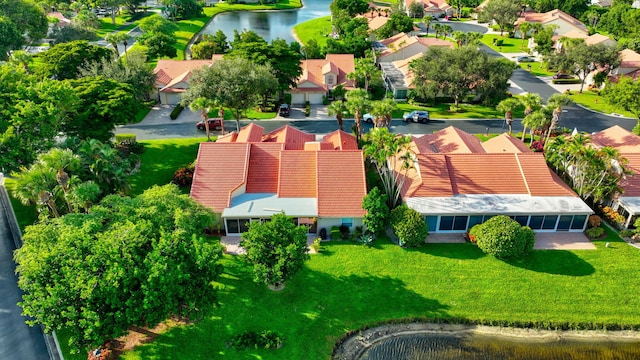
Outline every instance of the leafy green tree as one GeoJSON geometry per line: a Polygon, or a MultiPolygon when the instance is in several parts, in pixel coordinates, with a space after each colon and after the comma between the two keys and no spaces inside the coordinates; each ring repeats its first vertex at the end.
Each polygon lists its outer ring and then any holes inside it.
{"type": "Polygon", "coordinates": [[[92,138],[105,142],[110,140],[114,134],[115,126],[129,123],[133,118],[132,109],[137,109],[138,105],[133,94],[134,92],[130,85],[101,77],[85,77],[75,80],[68,80],[80,101],[76,115],[68,119],[63,125],[63,131],[69,136],[77,136],[83,139],[92,138]]]}
{"type": "Polygon", "coordinates": [[[382,182],[384,192],[387,196],[388,206],[391,209],[395,208],[401,201],[401,190],[406,179],[406,174],[415,164],[410,152],[410,146],[411,140],[410,136],[400,136],[392,133],[385,127],[381,128],[374,128],[366,134],[363,149],[364,154],[370,163],[373,164],[382,182]]]}
{"type": "Polygon", "coordinates": [[[202,41],[195,44],[191,47],[191,59],[212,59],[213,55],[218,53],[217,44],[213,42],[209,41],[202,41]]]}
{"type": "Polygon", "coordinates": [[[149,56],[154,58],[159,57],[166,57],[173,58],[177,56],[177,51],[175,47],[177,42],[176,38],[172,35],[168,35],[161,33],[157,33],[153,35],[144,39],[143,44],[147,47],[149,56]]]}
{"type": "Polygon", "coordinates": [[[414,1],[409,5],[408,14],[409,12],[409,17],[414,18],[423,18],[424,14],[424,7],[422,3],[414,1]]]}
{"type": "MultiPolygon", "coordinates": [[[[554,25],[548,25],[541,28],[536,27],[533,35],[534,40],[536,44],[535,51],[546,56],[548,56],[552,53],[553,49],[554,39],[553,41],[554,31],[554,25]]],[[[540,24],[534,24],[535,26],[540,24]]]]}
{"type": "Polygon", "coordinates": [[[341,10],[346,11],[348,17],[352,18],[359,14],[363,14],[369,10],[369,3],[365,0],[335,0],[331,3],[330,8],[332,14],[341,10]]]}
{"type": "MultiPolygon", "coordinates": [[[[118,46],[119,43],[125,43],[130,40],[130,36],[125,32],[123,31],[119,31],[121,32],[113,32],[106,35],[104,39],[107,42],[113,47],[117,55],[119,55],[118,46]]],[[[126,53],[126,48],[125,51],[126,53]]]]}
{"type": "Polygon", "coordinates": [[[354,115],[355,119],[355,127],[356,137],[359,141],[362,135],[362,116],[370,110],[371,104],[368,92],[363,89],[355,89],[347,92],[346,97],[346,106],[349,111],[354,115]]]}
{"type": "Polygon", "coordinates": [[[428,234],[428,226],[422,214],[413,209],[409,208],[405,203],[391,210],[390,217],[390,225],[399,241],[399,245],[405,247],[418,247],[424,245],[428,234]]]}
{"type": "Polygon", "coordinates": [[[634,129],[634,133],[640,134],[640,82],[634,81],[629,77],[621,76],[616,84],[608,84],[604,91],[604,96],[607,102],[620,107],[634,114],[638,120],[638,124],[634,129]]]}
{"type": "Polygon", "coordinates": [[[46,333],[64,328],[70,335],[70,346],[76,352],[98,346],[109,340],[126,334],[131,326],[154,326],[171,315],[194,316],[216,304],[217,292],[213,284],[222,272],[218,263],[222,255],[221,247],[209,243],[198,237],[213,221],[213,214],[188,196],[182,195],[175,185],[151,188],[135,199],[112,195],[104,199],[87,214],[71,214],[27,227],[24,234],[24,246],[15,253],[20,288],[24,291],[23,300],[20,304],[31,325],[43,325],[46,333]]]}
{"type": "Polygon", "coordinates": [[[101,23],[99,19],[96,14],[89,10],[85,9],[80,11],[72,20],[74,25],[80,28],[84,28],[92,30],[95,30],[99,28],[101,23]]]}
{"type": "Polygon", "coordinates": [[[408,33],[413,31],[413,20],[403,12],[394,12],[389,16],[389,20],[381,27],[377,30],[377,34],[378,38],[383,39],[388,38],[399,33],[403,32],[408,33]]]}
{"type": "Polygon", "coordinates": [[[43,76],[49,78],[54,78],[59,80],[70,79],[74,79],[78,77],[80,69],[86,62],[99,61],[103,59],[109,59],[113,53],[110,49],[91,44],[85,41],[73,41],[71,42],[58,44],[46,51],[40,54],[42,61],[41,71],[43,76]]]}
{"type": "Polygon", "coordinates": [[[362,207],[367,211],[363,218],[363,223],[370,232],[379,235],[384,233],[386,229],[389,220],[390,212],[387,202],[388,197],[375,186],[363,199],[362,207]]]}
{"type": "Polygon", "coordinates": [[[487,21],[494,20],[500,28],[500,35],[502,36],[504,31],[513,27],[513,25],[517,19],[519,14],[522,10],[521,3],[510,0],[490,0],[482,10],[479,15],[479,20],[487,21]]]}
{"type": "Polygon", "coordinates": [[[149,35],[160,33],[168,35],[172,35],[172,34],[179,29],[176,25],[159,14],[155,14],[144,18],[140,21],[138,26],[143,33],[149,35]]]}
{"type": "Polygon", "coordinates": [[[195,0],[161,0],[158,2],[164,5],[164,11],[173,19],[185,19],[199,17],[202,13],[202,8],[200,4],[195,0]]]}
{"type": "Polygon", "coordinates": [[[19,49],[25,44],[38,41],[44,37],[48,30],[48,24],[47,19],[43,10],[33,2],[26,0],[0,0],[0,60],[6,60],[10,51],[19,49]]]}
{"type": "Polygon", "coordinates": [[[316,39],[311,39],[302,47],[302,51],[306,59],[321,59],[326,57],[326,53],[322,47],[318,43],[316,39]]]}
{"type": "Polygon", "coordinates": [[[305,261],[309,259],[307,244],[307,227],[293,224],[292,218],[287,216],[283,212],[272,216],[271,220],[266,222],[250,222],[248,231],[242,234],[241,246],[246,249],[245,259],[254,266],[254,280],[258,283],[276,287],[284,286],[285,282],[292,278],[302,267],[305,261]]]}
{"type": "Polygon", "coordinates": [[[499,258],[517,258],[527,254],[532,250],[535,242],[534,233],[529,227],[519,225],[519,223],[505,215],[498,215],[491,218],[485,222],[474,226],[470,231],[470,236],[474,238],[478,246],[483,252],[499,258]]]}
{"type": "Polygon", "coordinates": [[[348,110],[346,104],[343,100],[335,100],[329,105],[327,109],[328,115],[335,115],[338,123],[339,127],[340,130],[344,130],[343,123],[343,118],[345,114],[348,110]]]}
{"type": "Polygon", "coordinates": [[[11,55],[9,60],[9,64],[17,67],[21,67],[27,74],[31,74],[30,66],[33,62],[33,56],[25,50],[16,50],[11,53],[11,55]]]}
{"type": "Polygon", "coordinates": [[[19,31],[18,27],[7,19],[0,16],[0,60],[4,60],[8,58],[11,50],[20,48],[24,42],[22,35],[19,31]]]}
{"type": "Polygon", "coordinates": [[[50,36],[51,38],[55,39],[54,44],[68,43],[74,41],[91,41],[96,37],[95,32],[89,29],[79,28],[72,25],[63,27],[59,28],[59,27],[54,28],[50,36]]]}
{"type": "Polygon", "coordinates": [[[190,79],[190,88],[183,94],[182,103],[187,105],[196,99],[202,97],[217,101],[223,106],[230,109],[236,120],[237,131],[241,128],[239,121],[243,113],[257,104],[263,94],[272,92],[278,85],[270,65],[258,65],[248,59],[239,58],[224,59],[217,61],[210,67],[194,70],[190,79]]]}
{"type": "Polygon", "coordinates": [[[562,51],[551,56],[550,62],[556,65],[559,70],[566,71],[575,74],[581,78],[581,82],[580,93],[582,93],[585,81],[589,73],[599,67],[606,69],[612,69],[618,66],[620,62],[619,55],[617,49],[602,44],[588,45],[582,40],[572,44],[564,44],[562,51]]]}
{"type": "Polygon", "coordinates": [[[371,115],[374,116],[374,127],[388,127],[391,123],[392,115],[393,111],[397,108],[397,104],[394,100],[389,98],[385,98],[385,99],[377,101],[371,102],[371,115]]]}

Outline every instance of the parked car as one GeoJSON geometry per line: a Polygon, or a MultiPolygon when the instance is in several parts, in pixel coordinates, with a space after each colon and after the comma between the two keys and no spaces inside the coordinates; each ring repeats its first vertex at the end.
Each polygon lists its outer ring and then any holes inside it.
{"type": "MultiPolygon", "coordinates": [[[[210,130],[221,130],[222,128],[222,122],[220,118],[210,118],[206,121],[208,121],[210,130]]],[[[205,130],[205,125],[204,121],[198,121],[200,122],[196,123],[196,128],[199,130],[205,130]]]]}
{"type": "Polygon", "coordinates": [[[553,79],[572,79],[576,77],[574,75],[560,72],[557,73],[553,75],[553,79]]]}
{"type": "Polygon", "coordinates": [[[370,115],[372,114],[366,113],[368,114],[364,114],[362,118],[363,121],[369,123],[373,123],[374,121],[374,116],[370,115]]]}
{"type": "Polygon", "coordinates": [[[535,62],[536,60],[534,57],[530,56],[519,56],[515,58],[518,63],[520,63],[535,62]]]}
{"type": "Polygon", "coordinates": [[[430,121],[430,117],[428,111],[427,111],[418,110],[403,114],[403,118],[404,122],[408,122],[411,121],[417,123],[426,122],[430,121]]]}
{"type": "Polygon", "coordinates": [[[290,106],[287,104],[281,104],[279,110],[279,115],[284,117],[288,117],[290,114],[290,106]]]}

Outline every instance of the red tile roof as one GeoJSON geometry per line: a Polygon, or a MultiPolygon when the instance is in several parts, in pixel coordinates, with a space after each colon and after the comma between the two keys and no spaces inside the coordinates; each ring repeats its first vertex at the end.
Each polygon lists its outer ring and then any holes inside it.
{"type": "Polygon", "coordinates": [[[315,135],[304,132],[293,127],[289,125],[284,126],[264,135],[262,138],[262,142],[276,142],[285,144],[285,150],[300,150],[304,149],[304,143],[311,141],[315,141],[315,135]]]}
{"type": "Polygon", "coordinates": [[[210,60],[158,60],[157,64],[153,71],[157,76],[156,83],[161,84],[165,86],[180,76],[184,77],[191,73],[194,70],[206,66],[210,66],[213,62],[210,60]]]}
{"type": "Polygon", "coordinates": [[[624,190],[623,196],[636,197],[640,197],[640,153],[636,152],[637,153],[632,153],[620,154],[628,160],[627,167],[633,172],[633,176],[627,176],[623,182],[622,181],[622,186],[624,190]]]}
{"type": "Polygon", "coordinates": [[[492,138],[481,143],[482,146],[487,153],[523,153],[532,152],[532,150],[523,142],[519,139],[513,136],[506,133],[500,135],[492,138]]]}
{"type": "Polygon", "coordinates": [[[334,150],[358,150],[358,145],[355,136],[341,130],[337,130],[328,134],[323,137],[323,141],[326,142],[331,143],[334,150]]]}
{"type": "Polygon", "coordinates": [[[640,153],[640,137],[615,124],[614,126],[593,134],[590,136],[593,144],[600,147],[608,146],[616,149],[621,153],[640,153]]]}
{"type": "Polygon", "coordinates": [[[240,188],[245,184],[248,165],[250,144],[240,143],[228,143],[202,142],[199,148],[190,196],[203,205],[212,209],[220,214],[230,204],[232,192],[240,188]]]}
{"type": "Polygon", "coordinates": [[[431,134],[426,134],[419,137],[413,137],[413,141],[417,147],[420,154],[433,153],[484,153],[485,151],[479,139],[473,135],[451,126],[431,134]]]}
{"type": "Polygon", "coordinates": [[[280,165],[278,196],[286,198],[298,197],[303,198],[315,198],[318,196],[317,187],[317,151],[282,151],[280,165]]]}
{"type": "Polygon", "coordinates": [[[283,148],[283,144],[275,143],[252,143],[250,149],[246,191],[248,193],[276,193],[278,188],[278,169],[280,161],[280,155],[283,148]]]}
{"type": "Polygon", "coordinates": [[[362,151],[346,151],[317,151],[318,196],[318,215],[325,217],[358,217],[363,216],[365,212],[362,208],[362,200],[366,193],[366,183],[364,169],[364,160],[362,151]]]}
{"type": "Polygon", "coordinates": [[[337,76],[332,85],[342,84],[347,88],[352,88],[355,83],[351,80],[347,79],[347,75],[355,70],[354,54],[327,54],[325,59],[309,59],[301,61],[302,74],[297,80],[298,87],[290,89],[293,92],[298,92],[325,90],[329,90],[329,84],[325,84],[325,75],[331,72],[337,76]],[[299,86],[304,83],[310,83],[316,85],[312,87],[307,86],[299,86]]]}
{"type": "Polygon", "coordinates": [[[250,123],[250,124],[241,128],[235,140],[237,142],[261,142],[262,136],[263,136],[264,128],[254,123],[250,123]]]}

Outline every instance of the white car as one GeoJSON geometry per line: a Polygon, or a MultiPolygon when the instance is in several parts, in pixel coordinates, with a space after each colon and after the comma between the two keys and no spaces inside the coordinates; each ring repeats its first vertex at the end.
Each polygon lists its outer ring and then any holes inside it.
{"type": "Polygon", "coordinates": [[[368,114],[364,114],[362,118],[363,121],[369,123],[373,123],[374,121],[374,116],[370,115],[372,114],[366,113],[368,114]]]}

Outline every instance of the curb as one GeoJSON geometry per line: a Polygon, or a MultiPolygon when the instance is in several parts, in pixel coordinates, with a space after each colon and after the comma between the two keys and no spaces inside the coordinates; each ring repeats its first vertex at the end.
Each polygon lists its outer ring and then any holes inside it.
{"type": "Polygon", "coordinates": [[[583,109],[593,113],[611,117],[615,118],[633,120],[638,120],[636,119],[631,117],[627,117],[622,115],[614,114],[609,114],[597,111],[589,108],[583,105],[573,102],[574,104],[575,105],[583,109]]]}

